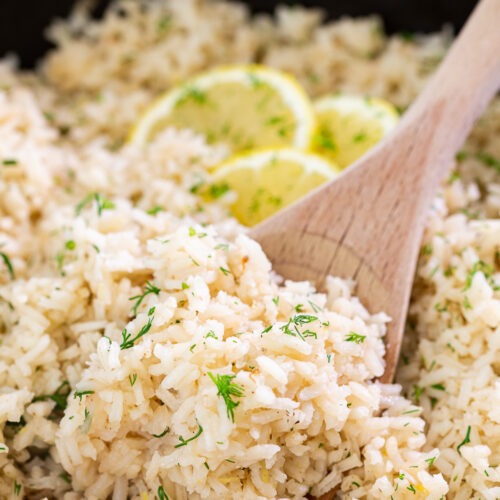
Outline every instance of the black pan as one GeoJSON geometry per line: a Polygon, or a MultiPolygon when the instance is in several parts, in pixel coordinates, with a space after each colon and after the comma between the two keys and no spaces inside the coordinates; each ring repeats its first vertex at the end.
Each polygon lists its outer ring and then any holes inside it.
{"type": "MultiPolygon", "coordinates": [[[[439,30],[445,24],[451,24],[456,31],[461,27],[477,0],[304,0],[300,1],[272,0],[247,0],[246,3],[255,11],[272,11],[276,5],[297,3],[309,6],[321,6],[332,20],[346,14],[357,16],[378,13],[384,20],[387,32],[427,32],[439,30]]],[[[52,18],[59,16],[66,16],[74,2],[70,0],[0,0],[0,57],[11,51],[19,55],[23,67],[32,67],[50,46],[44,39],[43,31],[52,18]]],[[[96,4],[95,15],[99,16],[110,0],[97,0],[96,4]]]]}

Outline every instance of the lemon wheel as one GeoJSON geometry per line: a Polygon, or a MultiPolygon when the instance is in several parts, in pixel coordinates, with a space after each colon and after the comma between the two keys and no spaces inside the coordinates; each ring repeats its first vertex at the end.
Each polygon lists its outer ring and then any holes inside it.
{"type": "Polygon", "coordinates": [[[156,135],[167,127],[188,128],[205,135],[208,143],[225,142],[230,146],[232,152],[268,147],[291,146],[299,148],[309,148],[315,128],[315,118],[313,109],[308,97],[294,78],[284,73],[258,65],[238,65],[218,68],[194,78],[162,95],[146,111],[132,130],[129,139],[132,143],[143,145],[153,140],[156,135]]]}
{"type": "Polygon", "coordinates": [[[340,170],[335,164],[317,155],[291,148],[263,150],[234,157],[218,166],[213,173],[212,183],[209,191],[219,193],[229,190],[237,194],[237,199],[231,206],[232,213],[243,225],[252,226],[263,220],[301,197],[336,175],[340,170]]]}

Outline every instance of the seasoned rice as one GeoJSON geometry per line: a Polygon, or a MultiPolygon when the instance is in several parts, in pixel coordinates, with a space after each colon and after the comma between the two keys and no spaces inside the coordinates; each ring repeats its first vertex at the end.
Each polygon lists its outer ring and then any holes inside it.
{"type": "Polygon", "coordinates": [[[312,96],[339,91],[383,97],[404,109],[418,93],[452,41],[448,31],[412,39],[385,36],[379,18],[345,19],[323,25],[320,11],[281,7],[274,16],[251,16],[241,4],[204,0],[141,2],[126,0],[112,4],[101,21],[92,21],[82,6],[67,20],[54,22],[48,33],[57,46],[34,72],[20,72],[13,57],[0,61],[0,253],[0,385],[0,498],[153,499],[164,491],[169,499],[301,499],[337,488],[341,498],[402,499],[494,499],[500,497],[500,421],[499,404],[500,250],[500,100],[495,101],[476,127],[431,209],[416,277],[403,356],[395,385],[375,382],[384,370],[384,333],[389,318],[381,311],[367,311],[355,296],[355,284],[331,276],[324,294],[308,283],[281,281],[260,248],[228,213],[231,193],[209,204],[198,195],[196,187],[209,180],[208,168],[228,156],[225,145],[210,145],[189,130],[166,129],[144,151],[123,143],[130,126],[156,95],[193,74],[221,63],[256,61],[294,73],[312,96]],[[226,375],[241,389],[230,412],[213,380],[226,375]]]}

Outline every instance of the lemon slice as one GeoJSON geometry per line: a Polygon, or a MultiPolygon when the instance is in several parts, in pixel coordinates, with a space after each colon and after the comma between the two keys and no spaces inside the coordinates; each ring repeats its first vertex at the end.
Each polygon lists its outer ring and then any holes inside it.
{"type": "Polygon", "coordinates": [[[169,126],[180,128],[189,128],[205,135],[209,143],[226,142],[233,152],[272,146],[293,146],[299,148],[309,148],[315,127],[314,111],[308,97],[295,79],[281,72],[257,65],[236,65],[223,67],[198,76],[175,88],[158,98],[142,116],[133,129],[129,137],[131,142],[142,145],[151,141],[157,133],[169,126]]]}
{"type": "Polygon", "coordinates": [[[334,95],[318,99],[314,104],[318,126],[313,142],[313,151],[329,158],[343,168],[354,162],[396,126],[399,118],[399,114],[394,106],[384,100],[376,98],[367,98],[358,96],[334,95]]]}
{"type": "Polygon", "coordinates": [[[213,174],[210,192],[216,196],[228,190],[237,193],[237,199],[231,206],[232,213],[241,223],[247,226],[252,226],[273,214],[333,177],[341,170],[336,165],[317,155],[290,148],[277,148],[264,150],[236,156],[226,161],[216,168],[213,174]]]}

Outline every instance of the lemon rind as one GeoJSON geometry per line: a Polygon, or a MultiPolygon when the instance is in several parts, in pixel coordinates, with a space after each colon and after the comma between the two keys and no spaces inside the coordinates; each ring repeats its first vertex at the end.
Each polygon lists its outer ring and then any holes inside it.
{"type": "Polygon", "coordinates": [[[289,74],[256,64],[236,65],[221,66],[188,80],[183,84],[168,91],[157,98],[143,113],[141,117],[131,131],[128,137],[128,142],[141,146],[147,142],[149,133],[155,123],[165,117],[170,112],[189,86],[195,86],[201,90],[205,90],[215,83],[239,82],[251,85],[251,81],[248,77],[249,73],[276,89],[292,112],[296,120],[296,127],[292,146],[301,149],[307,149],[310,145],[316,126],[315,113],[307,95],[295,78],[289,74]]]}
{"type": "Polygon", "coordinates": [[[354,95],[329,95],[319,98],[313,102],[314,109],[317,115],[330,111],[335,111],[343,115],[354,114],[358,114],[367,120],[371,120],[379,123],[384,135],[385,135],[395,128],[399,120],[399,114],[392,104],[380,98],[370,98],[354,95]]]}
{"type": "Polygon", "coordinates": [[[339,166],[324,157],[311,152],[289,147],[281,147],[279,148],[261,148],[248,153],[242,153],[231,157],[215,167],[212,174],[212,180],[216,181],[224,177],[228,171],[248,168],[257,170],[263,168],[276,158],[294,162],[301,165],[304,169],[304,173],[319,173],[329,179],[334,177],[342,171],[339,166]]]}

